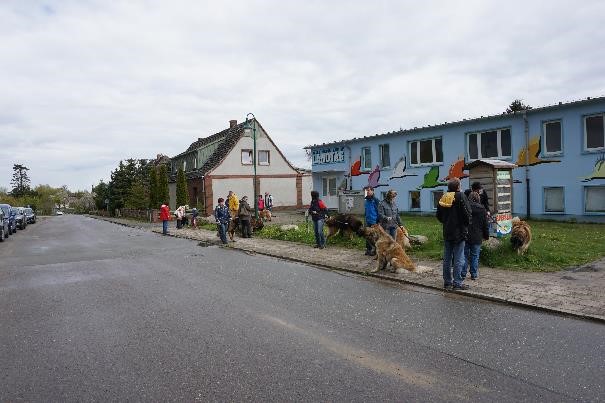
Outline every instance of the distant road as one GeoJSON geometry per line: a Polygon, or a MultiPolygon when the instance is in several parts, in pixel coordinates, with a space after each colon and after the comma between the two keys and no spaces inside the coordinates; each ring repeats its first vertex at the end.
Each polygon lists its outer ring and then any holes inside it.
{"type": "Polygon", "coordinates": [[[81,216],[68,215],[43,219],[0,244],[0,401],[291,401],[540,401],[605,400],[605,325],[497,304],[453,294],[389,283],[215,247],[199,247],[195,242],[163,236],[81,216]]]}

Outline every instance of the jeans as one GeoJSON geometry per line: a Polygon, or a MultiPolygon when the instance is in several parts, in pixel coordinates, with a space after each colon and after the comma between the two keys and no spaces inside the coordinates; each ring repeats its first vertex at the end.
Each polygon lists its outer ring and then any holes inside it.
{"type": "Polygon", "coordinates": [[[470,274],[472,278],[476,278],[478,275],[478,268],[479,260],[481,249],[481,244],[473,244],[465,243],[465,263],[461,271],[461,278],[464,279],[467,273],[467,267],[470,266],[470,274]]]}
{"type": "Polygon", "coordinates": [[[168,233],[168,220],[164,220],[162,221],[163,229],[163,233],[164,235],[168,233]]]}
{"type": "Polygon", "coordinates": [[[223,244],[227,244],[228,243],[226,234],[227,228],[228,223],[217,223],[218,230],[220,238],[223,244]]]}
{"type": "Polygon", "coordinates": [[[443,278],[445,286],[451,285],[458,286],[462,284],[463,280],[461,277],[461,270],[465,263],[464,253],[465,241],[455,242],[446,240],[444,243],[443,272],[443,278]],[[452,260],[453,262],[453,282],[452,279],[452,260]]]}
{"type": "Polygon", "coordinates": [[[313,222],[314,233],[317,246],[321,247],[325,247],[326,242],[325,237],[325,235],[323,229],[324,225],[324,221],[325,220],[321,219],[320,220],[314,221],[313,222]]]}
{"type": "Polygon", "coordinates": [[[397,227],[390,227],[386,229],[389,234],[393,239],[394,240],[396,239],[396,235],[397,227]]]}

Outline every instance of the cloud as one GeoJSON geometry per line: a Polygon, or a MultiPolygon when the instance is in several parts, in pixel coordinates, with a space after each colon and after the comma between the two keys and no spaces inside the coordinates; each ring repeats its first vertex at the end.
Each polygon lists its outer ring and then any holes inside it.
{"type": "Polygon", "coordinates": [[[546,7],[539,1],[481,2],[428,1],[423,4],[391,1],[278,2],[254,1],[203,2],[197,1],[156,2],[54,1],[0,3],[0,53],[10,56],[0,58],[0,137],[4,141],[0,151],[0,186],[9,186],[13,162],[28,166],[33,184],[67,185],[72,189],[86,189],[108,175],[122,158],[150,158],[159,153],[177,155],[193,141],[226,128],[230,119],[243,120],[247,112],[253,112],[294,165],[308,165],[302,146],[501,112],[516,97],[534,106],[605,94],[605,59],[598,57],[605,35],[599,27],[605,4],[600,1],[553,1],[546,7]]]}

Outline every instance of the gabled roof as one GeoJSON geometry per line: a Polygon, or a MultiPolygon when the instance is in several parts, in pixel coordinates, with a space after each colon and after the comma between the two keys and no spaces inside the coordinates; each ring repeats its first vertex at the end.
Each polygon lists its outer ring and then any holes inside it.
{"type": "MultiPolygon", "coordinates": [[[[204,138],[199,138],[188,147],[186,151],[175,156],[175,158],[185,155],[196,150],[217,142],[219,143],[216,149],[204,163],[197,169],[192,170],[185,173],[188,179],[195,178],[199,178],[204,176],[219,166],[236,145],[244,133],[244,127],[246,122],[242,122],[219,132],[204,138]]],[[[298,170],[290,164],[281,151],[275,144],[264,129],[258,120],[252,119],[256,121],[257,128],[261,128],[280,155],[292,169],[298,172],[298,170]]],[[[176,175],[172,174],[170,179],[174,179],[176,175]]]]}
{"type": "Polygon", "coordinates": [[[585,99],[576,100],[568,102],[559,102],[555,104],[538,107],[526,110],[509,113],[505,112],[499,114],[477,117],[479,118],[464,119],[452,122],[445,122],[441,124],[429,125],[422,127],[415,127],[411,129],[400,129],[396,131],[350,139],[319,144],[315,144],[304,147],[304,149],[309,149],[327,146],[342,145],[364,141],[368,139],[398,135],[411,134],[437,128],[444,128],[463,124],[472,123],[506,117],[523,115],[523,113],[531,114],[543,111],[554,110],[564,106],[573,106],[601,102],[605,100],[605,96],[595,98],[589,97],[585,99]]]}

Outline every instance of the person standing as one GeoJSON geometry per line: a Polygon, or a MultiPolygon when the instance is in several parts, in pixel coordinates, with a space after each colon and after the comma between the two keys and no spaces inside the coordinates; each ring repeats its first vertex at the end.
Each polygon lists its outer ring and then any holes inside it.
{"type": "Polygon", "coordinates": [[[394,239],[396,239],[396,228],[402,225],[399,215],[398,207],[395,202],[395,199],[397,195],[396,191],[391,189],[387,192],[383,201],[378,206],[378,221],[385,230],[394,239]]]}
{"type": "Polygon", "coordinates": [[[245,196],[239,201],[239,207],[238,216],[240,221],[242,236],[244,238],[251,238],[252,231],[251,228],[251,216],[253,212],[249,205],[247,201],[249,197],[245,196]]]}
{"type": "Polygon", "coordinates": [[[163,235],[167,235],[168,233],[168,222],[170,219],[170,212],[169,208],[166,204],[162,204],[160,210],[160,220],[162,220],[163,231],[163,235]]]}
{"type": "Polygon", "coordinates": [[[480,203],[485,209],[488,216],[490,216],[489,198],[487,194],[484,190],[480,182],[476,181],[471,184],[471,188],[464,191],[466,197],[469,198],[471,192],[477,193],[480,197],[480,203]]]}
{"type": "Polygon", "coordinates": [[[265,205],[264,200],[262,195],[258,195],[258,202],[257,200],[258,206],[258,211],[263,211],[265,209],[265,205]]]}
{"type": "Polygon", "coordinates": [[[227,233],[227,228],[231,219],[229,209],[224,203],[224,199],[219,197],[218,204],[215,208],[214,215],[217,225],[220,238],[223,244],[228,244],[226,233],[227,233]]]}
{"type": "Polygon", "coordinates": [[[227,204],[230,214],[232,218],[238,216],[239,208],[239,201],[238,197],[234,192],[230,190],[228,195],[227,198],[227,204]]]}
{"type": "Polygon", "coordinates": [[[267,192],[265,192],[265,208],[266,208],[270,211],[272,211],[273,203],[273,199],[272,195],[267,192]]]}
{"type": "Polygon", "coordinates": [[[469,228],[468,238],[465,243],[465,263],[461,271],[461,277],[463,281],[466,277],[467,271],[468,266],[472,280],[478,279],[478,267],[482,241],[489,239],[489,227],[487,217],[487,213],[484,206],[480,202],[480,194],[475,192],[470,192],[469,199],[472,215],[472,219],[469,228]]]}
{"type": "Polygon", "coordinates": [[[442,223],[444,244],[443,271],[444,288],[449,289],[450,287],[455,290],[464,290],[470,287],[463,283],[461,276],[462,268],[465,262],[464,255],[465,240],[468,234],[468,227],[471,222],[471,208],[465,195],[460,190],[460,179],[454,178],[448,181],[448,191],[440,198],[437,208],[437,219],[442,223]],[[452,273],[452,260],[453,262],[453,276],[452,273]]]}
{"type": "Polygon", "coordinates": [[[325,248],[326,242],[325,235],[323,229],[325,221],[327,211],[327,207],[323,201],[319,197],[319,192],[315,191],[311,191],[311,197],[312,199],[308,211],[312,218],[315,238],[316,244],[314,247],[322,249],[325,248]]]}
{"type": "Polygon", "coordinates": [[[175,215],[176,213],[177,223],[177,229],[181,229],[182,227],[182,223],[184,215],[184,208],[183,206],[179,206],[176,210],[175,215]]]}
{"type": "MultiPolygon", "coordinates": [[[[376,197],[374,193],[374,189],[369,186],[366,189],[366,193],[364,205],[365,209],[365,222],[366,228],[378,223],[378,207],[380,202],[376,197]]],[[[376,256],[376,249],[373,243],[366,239],[366,250],[365,255],[370,256],[376,256]]]]}
{"type": "Polygon", "coordinates": [[[199,214],[198,209],[194,207],[192,210],[192,228],[197,229],[197,218],[199,214]]]}

